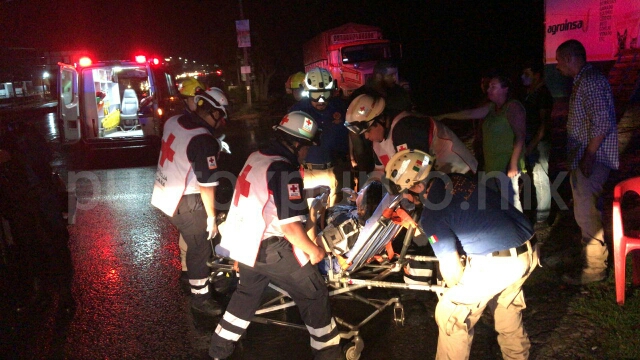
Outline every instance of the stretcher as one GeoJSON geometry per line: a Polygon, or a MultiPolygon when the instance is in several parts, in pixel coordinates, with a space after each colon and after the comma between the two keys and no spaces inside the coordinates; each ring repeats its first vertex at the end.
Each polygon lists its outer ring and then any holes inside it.
{"type": "MultiPolygon", "coordinates": [[[[404,308],[399,296],[382,299],[365,297],[362,293],[373,288],[442,292],[442,287],[437,272],[437,258],[431,256],[411,255],[407,252],[417,230],[416,220],[419,215],[412,204],[403,199],[401,195],[386,194],[371,216],[362,227],[353,221],[346,221],[338,226],[328,227],[319,233],[319,237],[328,251],[324,264],[320,262],[319,267],[324,267],[325,278],[330,298],[338,300],[354,300],[370,306],[372,310],[365,318],[355,323],[349,322],[333,313],[339,327],[341,338],[349,341],[342,348],[348,360],[358,360],[364,348],[364,342],[360,335],[360,329],[388,308],[393,307],[393,321],[398,325],[404,325],[405,317],[404,308]],[[402,275],[407,273],[411,263],[433,264],[428,271],[424,272],[421,281],[403,281],[402,275]],[[402,238],[402,245],[400,253],[395,253],[391,243],[402,238]],[[357,238],[351,246],[346,245],[348,238],[357,238]],[[407,228],[404,237],[398,236],[403,228],[407,228]]],[[[269,286],[279,295],[270,298],[258,309],[252,321],[264,324],[271,324],[296,328],[307,331],[306,325],[274,319],[265,315],[296,306],[286,292],[273,283],[269,286]]],[[[210,264],[212,268],[211,283],[215,283],[220,276],[226,276],[233,271],[233,260],[220,258],[210,264]]]]}

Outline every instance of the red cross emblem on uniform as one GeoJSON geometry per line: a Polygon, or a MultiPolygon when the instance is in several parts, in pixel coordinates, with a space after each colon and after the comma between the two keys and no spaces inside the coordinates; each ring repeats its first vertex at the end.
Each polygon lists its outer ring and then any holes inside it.
{"type": "Polygon", "coordinates": [[[298,184],[289,184],[287,185],[288,189],[288,196],[290,200],[297,200],[301,199],[301,195],[298,184]]]}
{"type": "Polygon", "coordinates": [[[215,169],[217,168],[217,164],[215,156],[211,156],[207,157],[208,168],[211,170],[215,169]]]}
{"type": "Polygon", "coordinates": [[[173,163],[173,160],[175,152],[171,147],[172,144],[175,139],[175,136],[171,133],[167,139],[167,141],[163,140],[162,139],[161,152],[160,160],[159,162],[161,167],[163,167],[166,159],[167,160],[173,163]]]}
{"type": "Polygon", "coordinates": [[[246,180],[248,174],[252,168],[252,165],[247,165],[243,170],[238,179],[236,185],[234,196],[234,201],[233,199],[234,207],[238,205],[240,195],[245,196],[243,197],[248,197],[251,183],[246,180]]]}

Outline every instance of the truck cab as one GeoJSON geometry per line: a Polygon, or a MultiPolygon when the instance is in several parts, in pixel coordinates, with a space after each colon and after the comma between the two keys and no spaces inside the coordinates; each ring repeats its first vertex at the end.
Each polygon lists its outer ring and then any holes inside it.
{"type": "Polygon", "coordinates": [[[134,60],[101,61],[95,62],[86,57],[80,58],[76,64],[59,63],[58,86],[59,101],[58,112],[58,123],[61,140],[67,143],[79,143],[89,146],[90,150],[129,147],[144,147],[150,144],[159,143],[164,123],[168,118],[183,111],[184,103],[180,99],[174,82],[175,76],[157,59],[148,59],[143,56],[137,56],[134,60]]]}
{"type": "Polygon", "coordinates": [[[392,43],[388,40],[383,38],[382,30],[378,27],[353,23],[349,23],[338,27],[324,31],[308,41],[303,46],[303,58],[306,72],[315,67],[321,67],[327,69],[337,81],[337,87],[344,96],[349,96],[356,89],[362,86],[372,75],[375,62],[382,60],[396,60],[401,58],[401,49],[399,44],[392,43]]]}

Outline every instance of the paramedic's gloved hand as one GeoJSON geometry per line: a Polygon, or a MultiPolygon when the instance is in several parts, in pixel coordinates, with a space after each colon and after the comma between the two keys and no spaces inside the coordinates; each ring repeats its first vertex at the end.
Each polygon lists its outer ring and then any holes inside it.
{"type": "Polygon", "coordinates": [[[345,195],[343,196],[348,198],[348,201],[355,202],[358,195],[353,189],[349,188],[342,188],[341,190],[343,193],[345,195]]]}
{"type": "Polygon", "coordinates": [[[323,194],[330,195],[331,190],[329,186],[321,185],[310,188],[305,188],[304,191],[304,197],[307,198],[315,198],[323,194]]]}
{"type": "Polygon", "coordinates": [[[312,201],[310,206],[309,207],[309,221],[310,221],[315,225],[317,225],[318,220],[321,215],[321,213],[326,206],[326,195],[324,194],[323,193],[322,197],[316,198],[312,201]]]}
{"type": "Polygon", "coordinates": [[[207,218],[207,228],[206,230],[208,234],[208,240],[212,239],[216,236],[218,232],[217,225],[215,219],[215,217],[211,216],[207,218]]]}
{"type": "Polygon", "coordinates": [[[325,256],[326,254],[326,253],[331,251],[331,250],[328,245],[324,242],[322,237],[322,233],[319,233],[314,240],[315,244],[319,246],[325,250],[325,256]]]}
{"type": "MultiPolygon", "coordinates": [[[[403,198],[416,205],[421,203],[419,202],[421,202],[420,198],[421,194],[424,199],[426,199],[426,195],[423,193],[425,189],[425,186],[423,182],[419,182],[409,188],[407,192],[403,193],[403,198]]],[[[403,206],[404,210],[409,210],[409,209],[403,206]]]]}
{"type": "Polygon", "coordinates": [[[217,139],[220,144],[221,150],[221,152],[228,153],[226,154],[231,154],[230,148],[228,144],[224,141],[225,135],[223,134],[217,139]]]}
{"type": "Polygon", "coordinates": [[[316,246],[313,252],[309,254],[310,261],[312,265],[318,264],[319,262],[323,260],[326,254],[324,249],[318,246],[316,246]]]}

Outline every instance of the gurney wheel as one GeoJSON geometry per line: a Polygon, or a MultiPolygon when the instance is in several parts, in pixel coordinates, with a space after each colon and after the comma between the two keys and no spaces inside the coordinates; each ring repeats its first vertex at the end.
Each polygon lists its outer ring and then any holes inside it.
{"type": "Polygon", "coordinates": [[[364,347],[364,344],[361,338],[355,336],[354,340],[345,345],[343,349],[344,351],[346,360],[358,360],[364,347]]]}

